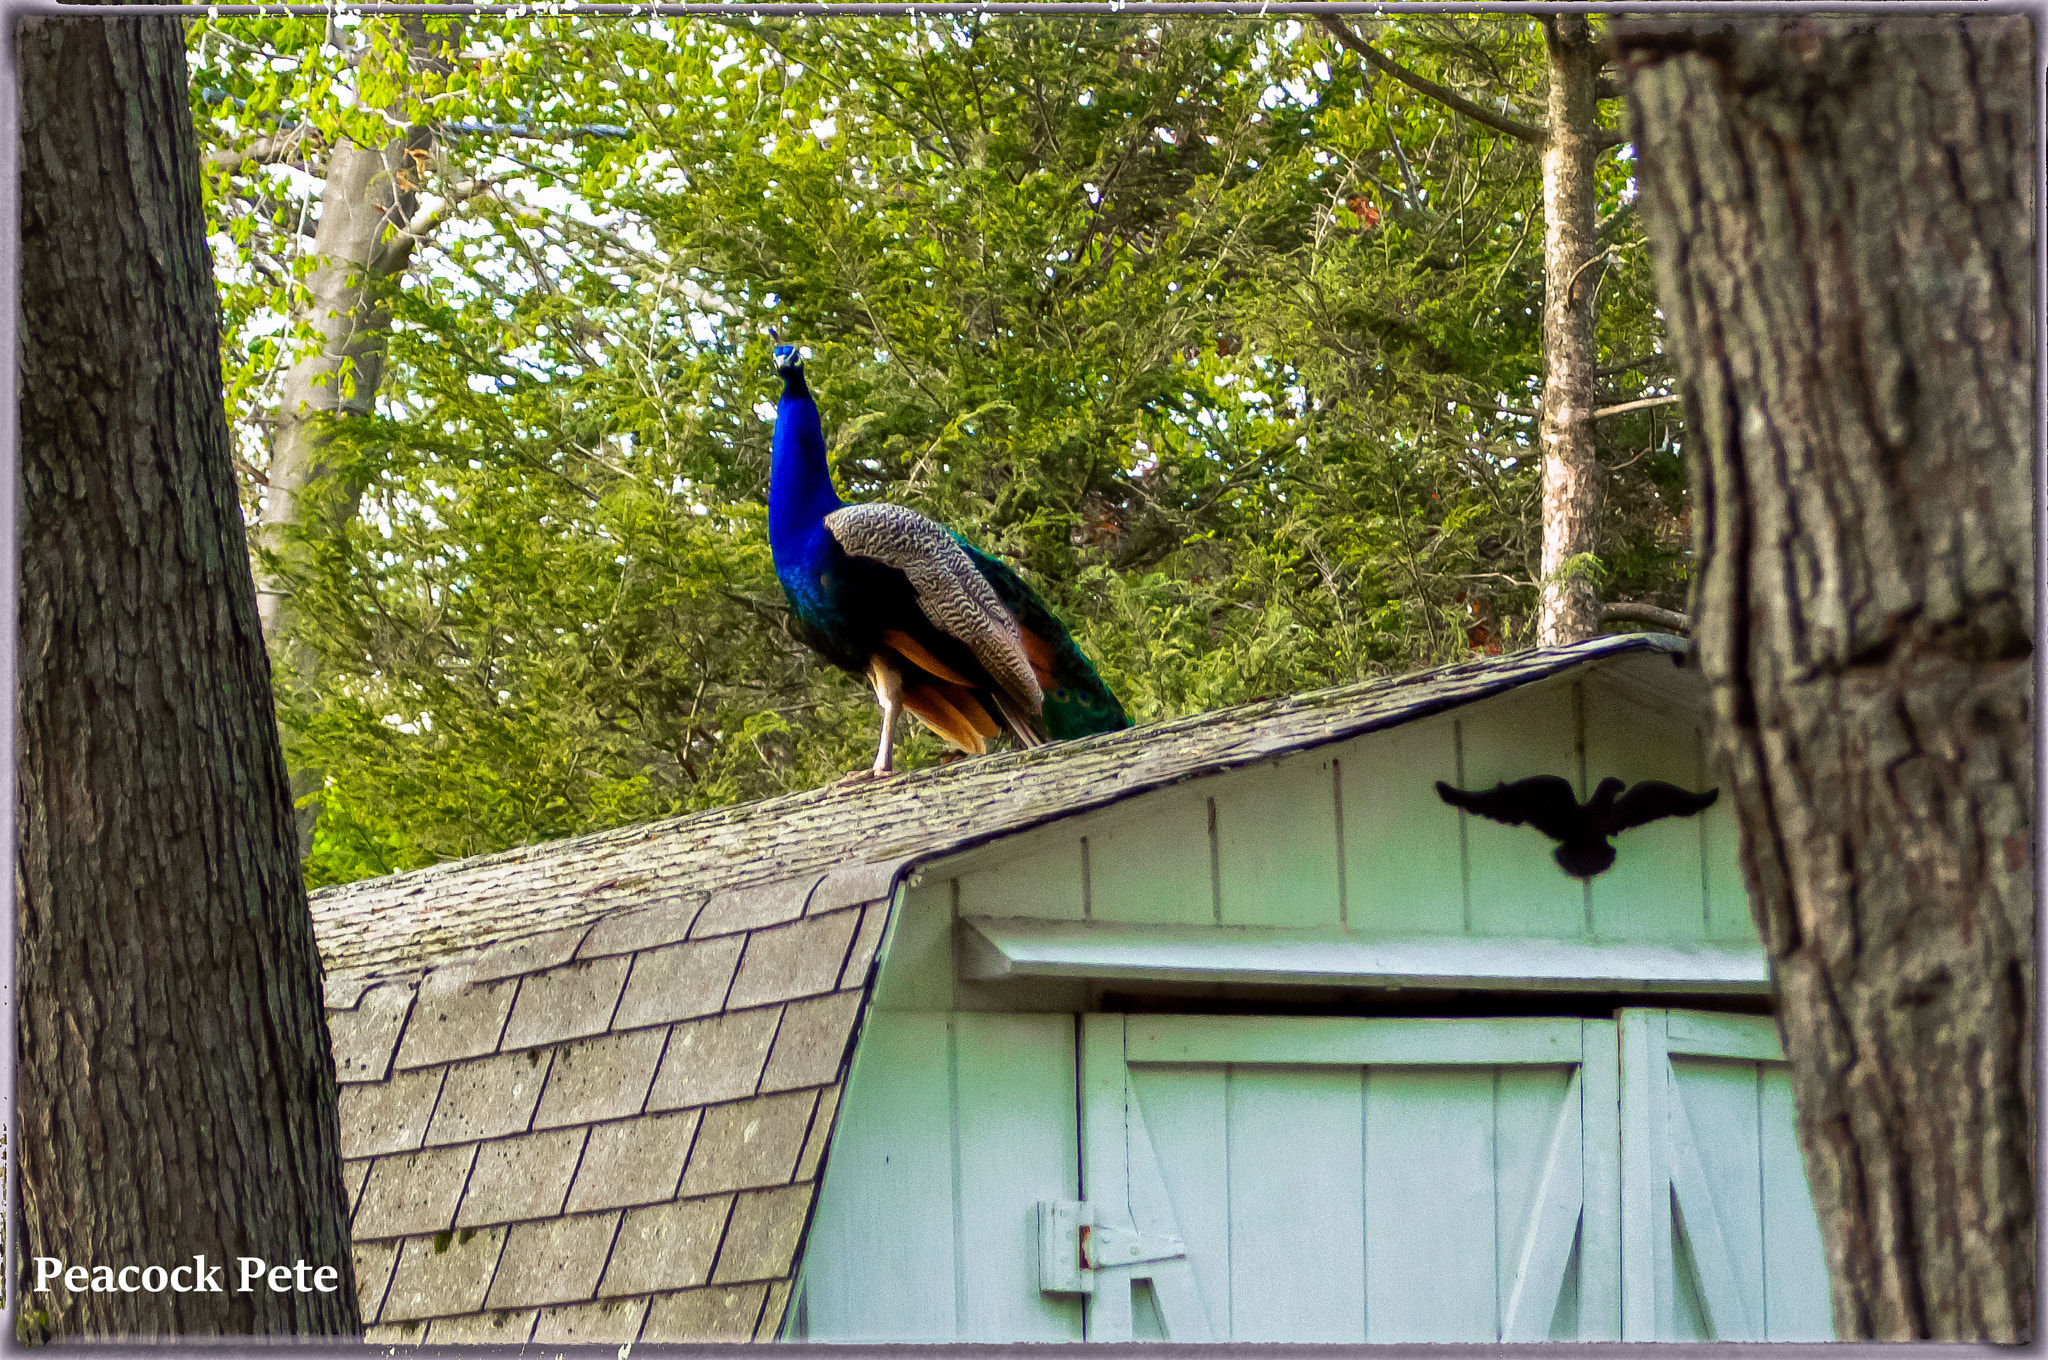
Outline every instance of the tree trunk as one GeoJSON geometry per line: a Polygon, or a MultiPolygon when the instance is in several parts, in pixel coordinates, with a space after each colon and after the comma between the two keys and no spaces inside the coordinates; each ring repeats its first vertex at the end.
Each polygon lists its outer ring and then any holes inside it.
{"type": "Polygon", "coordinates": [[[1640,187],[1668,329],[1688,398],[1697,553],[1696,639],[1714,697],[1715,762],[1738,810],[1749,890],[1773,967],[1805,1158],[1830,1262],[1836,1330],[1844,1338],[2022,1341],[2033,1329],[2035,1252],[2033,527],[2035,69],[2025,17],[1633,23],[1619,37],[1631,65],[1640,187]]]}
{"type": "Polygon", "coordinates": [[[378,296],[380,285],[409,261],[411,240],[391,237],[417,213],[415,152],[424,155],[432,140],[423,132],[372,150],[341,140],[329,155],[304,304],[292,309],[290,331],[318,339],[284,377],[272,437],[264,504],[258,518],[258,599],[265,636],[286,664],[286,681],[301,686],[314,678],[311,655],[291,642],[291,576],[306,570],[310,543],[342,531],[356,513],[363,487],[360,479],[344,468],[338,473],[329,454],[329,422],[336,416],[370,416],[382,377],[390,311],[378,296]]]}
{"type": "MultiPolygon", "coordinates": [[[[414,240],[396,233],[416,216],[420,164],[433,139],[420,131],[379,148],[365,150],[342,138],[330,154],[303,305],[293,307],[289,331],[318,341],[286,372],[274,421],[265,495],[256,525],[256,586],[262,629],[278,669],[274,681],[285,696],[310,696],[319,687],[318,651],[299,635],[293,583],[308,575],[320,545],[342,535],[358,511],[365,481],[353,468],[336,466],[331,453],[332,419],[373,415],[391,317],[381,293],[409,261],[414,240]]],[[[291,789],[295,804],[317,794],[325,779],[322,770],[296,768],[291,789]]],[[[300,853],[309,851],[318,805],[309,801],[294,814],[300,853]]]]}
{"type": "Polygon", "coordinates": [[[1597,635],[1601,620],[1597,581],[1584,560],[1596,552],[1603,475],[1595,459],[1592,416],[1596,359],[1594,298],[1597,270],[1589,266],[1604,253],[1596,238],[1594,161],[1598,152],[1596,87],[1602,57],[1586,15],[1560,15],[1542,19],[1548,75],[1546,134],[1541,161],[1545,218],[1544,371],[1539,430],[1542,459],[1542,557],[1538,639],[1541,646],[1565,645],[1597,635]]]}
{"type": "Polygon", "coordinates": [[[320,967],[296,858],[290,807],[221,401],[218,320],[186,91],[182,26],[171,19],[25,20],[17,32],[22,94],[18,945],[19,1323],[24,1337],[357,1333],[332,1062],[322,1009],[320,967]],[[221,1292],[36,1292],[39,1256],[90,1267],[184,1266],[203,1254],[221,1292]],[[239,1291],[239,1256],[307,1269],[304,1289],[239,1291]]]}

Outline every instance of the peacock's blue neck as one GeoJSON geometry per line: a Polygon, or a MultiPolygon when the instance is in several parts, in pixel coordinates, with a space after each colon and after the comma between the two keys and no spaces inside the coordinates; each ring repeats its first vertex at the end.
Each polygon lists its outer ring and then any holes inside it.
{"type": "Polygon", "coordinates": [[[778,575],[788,580],[793,572],[803,571],[823,545],[823,517],[843,506],[832,485],[818,410],[799,368],[785,374],[785,386],[778,407],[773,435],[769,497],[769,528],[772,554],[778,575]]]}

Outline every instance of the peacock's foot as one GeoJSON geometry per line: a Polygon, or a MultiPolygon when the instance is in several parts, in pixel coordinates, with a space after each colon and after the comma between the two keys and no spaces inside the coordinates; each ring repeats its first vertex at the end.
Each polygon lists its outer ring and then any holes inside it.
{"type": "Polygon", "coordinates": [[[870,767],[854,771],[844,776],[837,782],[837,786],[854,786],[889,777],[891,772],[870,767]]]}

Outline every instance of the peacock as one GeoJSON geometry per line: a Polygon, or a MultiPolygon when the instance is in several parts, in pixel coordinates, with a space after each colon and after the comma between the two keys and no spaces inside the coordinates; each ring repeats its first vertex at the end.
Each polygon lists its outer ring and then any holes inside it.
{"type": "Polygon", "coordinates": [[[832,485],[820,416],[795,347],[777,344],[774,352],[783,387],[774,426],[769,494],[769,534],[774,566],[790,602],[797,636],[830,663],[869,680],[881,709],[881,734],[873,767],[847,775],[847,783],[890,774],[897,721],[905,709],[962,752],[982,755],[988,738],[1005,732],[1022,748],[1129,727],[1122,706],[1055,615],[1016,572],[945,527],[911,509],[887,503],[844,504],[832,485]]]}

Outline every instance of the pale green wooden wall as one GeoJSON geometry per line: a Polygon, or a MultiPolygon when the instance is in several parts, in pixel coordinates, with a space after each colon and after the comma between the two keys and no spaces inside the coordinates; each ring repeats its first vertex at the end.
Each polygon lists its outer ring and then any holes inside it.
{"type": "Polygon", "coordinates": [[[1667,657],[1624,657],[1405,726],[1134,798],[1121,805],[1004,839],[923,870],[909,893],[883,1005],[911,1009],[1084,1009],[1086,988],[1074,983],[1005,983],[996,991],[955,981],[950,923],[957,915],[1185,925],[1335,927],[1369,939],[1450,936],[1753,946],[1756,939],[1738,861],[1734,815],[1727,796],[1699,817],[1656,822],[1618,837],[1616,866],[1587,885],[1566,877],[1550,857],[1554,844],[1528,827],[1507,827],[1459,812],[1437,798],[1436,779],[1471,789],[1537,774],[1561,774],[1590,786],[1607,775],[1709,788],[1700,709],[1639,680],[1673,671],[1667,657]]]}
{"type": "Polygon", "coordinates": [[[1550,858],[1552,844],[1527,827],[1507,827],[1461,814],[1435,796],[1434,780],[1474,789],[1535,774],[1562,774],[1589,787],[1603,777],[1663,780],[1691,788],[1708,787],[1698,715],[1660,711],[1634,699],[1623,686],[1596,672],[1537,685],[1433,719],[1141,797],[1131,803],[1010,840],[926,872],[923,892],[948,895],[957,881],[960,914],[1185,925],[1340,927],[1373,937],[1441,934],[1637,941],[1747,941],[1754,936],[1737,862],[1732,812],[1724,801],[1699,818],[1666,820],[1624,834],[1615,867],[1588,886],[1565,877],[1550,858]]]}
{"type": "MultiPolygon", "coordinates": [[[[1615,1022],[1533,1018],[1440,1021],[1222,1016],[1142,1017],[883,1012],[873,1017],[852,1075],[804,1260],[800,1335],[810,1340],[1031,1341],[1104,1339],[1096,1304],[1039,1289],[1036,1206],[1086,1196],[1097,1220],[1184,1239],[1202,1339],[1405,1342],[1516,1339],[1827,1339],[1831,1329],[1819,1234],[1792,1134],[1789,1088],[1769,1019],[1631,1009],[1615,1022]]],[[[1159,1293],[1140,1287],[1127,1335],[1159,1336],[1168,1312],[1159,1293]]]]}
{"type": "MultiPolygon", "coordinates": [[[[1334,927],[1359,936],[1754,944],[1727,799],[1699,818],[1658,823],[1620,837],[1617,866],[1588,887],[1563,876],[1537,833],[1465,817],[1436,798],[1435,779],[1475,788],[1539,773],[1707,786],[1697,677],[1673,684],[1665,657],[1620,659],[1394,730],[1178,786],[929,865],[900,895],[806,1252],[803,1315],[814,1340],[1081,1340],[1082,1302],[1037,1290],[1035,1205],[1079,1195],[1076,1033],[1103,985],[1070,978],[961,982],[954,957],[956,919],[969,915],[1185,925],[1334,927]]],[[[1276,1138],[1295,1124],[1281,1086],[1336,1082],[1321,1105],[1354,1106],[1362,1136],[1376,1116],[1388,1131],[1415,1125],[1413,1153],[1355,1162],[1356,1176],[1394,1177],[1409,1163],[1456,1195],[1501,1198],[1514,1218],[1566,1069],[1411,1075],[1448,1083],[1442,1092],[1405,1092],[1398,1070],[1304,1069],[1286,1078],[1167,1064],[1133,1068],[1133,1091],[1161,1107],[1190,1213],[1249,1163],[1216,1180],[1179,1164],[1253,1133],[1266,1095],[1276,1138]],[[1487,1185],[1432,1156],[1446,1149],[1487,1162],[1487,1185]],[[1430,1107],[1442,1115],[1470,1105],[1460,1129],[1428,1131],[1430,1107]],[[1197,1115],[1235,1090],[1245,1107],[1205,1121],[1197,1115]]],[[[1781,1074],[1750,1065],[1756,1119],[1707,1139],[1733,1168],[1749,1146],[1784,1185],[1759,1213],[1793,1224],[1779,1254],[1812,1255],[1798,1225],[1812,1214],[1778,1097],[1781,1074]]],[[[1374,1337],[1485,1339],[1502,1316],[1506,1249],[1495,1226],[1492,1248],[1467,1263],[1487,1278],[1441,1310],[1403,1322],[1404,1287],[1384,1286],[1374,1337]]],[[[1639,1325],[1671,1337],[1694,1329],[1666,1212],[1662,1308],[1639,1325]]],[[[1769,1336],[1814,1335],[1816,1262],[1800,1258],[1769,1336]]],[[[1583,1279],[1575,1250],[1556,1334],[1615,1335],[1607,1323],[1572,1311],[1608,1286],[1583,1279]]],[[[1272,1213],[1311,1213],[1307,1186],[1266,1195],[1272,1213]]]]}

